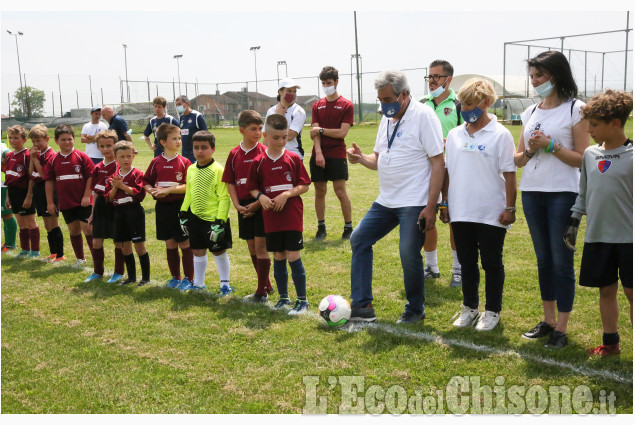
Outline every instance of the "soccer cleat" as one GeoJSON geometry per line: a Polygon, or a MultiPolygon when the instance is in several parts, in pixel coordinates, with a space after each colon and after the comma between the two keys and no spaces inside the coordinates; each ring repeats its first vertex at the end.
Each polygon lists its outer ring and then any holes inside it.
{"type": "Polygon", "coordinates": [[[619,355],[621,351],[619,343],[612,345],[601,345],[594,348],[588,350],[587,353],[590,356],[595,356],[606,357],[614,355],[619,355]]]}
{"type": "Polygon", "coordinates": [[[89,282],[95,280],[104,278],[103,277],[103,276],[96,273],[94,273],[89,276],[89,277],[84,280],[84,282],[89,282]]]}
{"type": "Polygon", "coordinates": [[[351,306],[351,312],[350,321],[356,321],[371,322],[376,320],[375,310],[370,302],[366,307],[351,306]]]}
{"type": "Polygon", "coordinates": [[[350,240],[353,229],[352,227],[344,227],[344,229],[341,238],[343,240],[350,240]]]}
{"type": "Polygon", "coordinates": [[[83,268],[86,263],[86,260],[84,259],[77,259],[75,263],[72,266],[72,267],[77,268],[83,268]]]}
{"type": "Polygon", "coordinates": [[[296,300],[294,307],[287,313],[290,315],[300,315],[305,313],[308,312],[309,308],[309,304],[307,300],[296,300]]]}
{"type": "Polygon", "coordinates": [[[424,320],[425,318],[425,313],[415,313],[408,311],[404,311],[396,323],[399,324],[403,324],[407,325],[410,324],[414,324],[424,320]]]}
{"type": "Polygon", "coordinates": [[[11,247],[12,246],[8,246],[5,244],[3,244],[1,250],[2,253],[6,253],[12,250],[15,250],[16,248],[15,246],[11,247]]]}
{"type": "Polygon", "coordinates": [[[129,278],[120,283],[121,286],[127,286],[131,284],[136,283],[136,280],[133,280],[129,278]]]}
{"type": "Polygon", "coordinates": [[[25,258],[29,256],[30,252],[31,251],[23,250],[21,252],[17,254],[16,258],[25,258]]]}
{"type": "Polygon", "coordinates": [[[222,286],[219,293],[223,296],[226,296],[236,291],[236,288],[233,286],[222,286]]]}
{"type": "Polygon", "coordinates": [[[40,255],[40,251],[30,251],[28,257],[29,258],[38,258],[40,255]]]}
{"type": "Polygon", "coordinates": [[[440,272],[433,272],[430,266],[426,266],[426,267],[424,270],[424,278],[427,279],[436,279],[441,277],[441,276],[440,272]]]}
{"type": "Polygon", "coordinates": [[[190,288],[188,289],[191,291],[198,291],[207,290],[207,288],[205,284],[199,286],[192,284],[190,288]]]}
{"type": "Polygon", "coordinates": [[[186,291],[192,289],[193,285],[187,278],[184,278],[181,282],[177,288],[178,289],[181,291],[186,291]]]}
{"type": "Polygon", "coordinates": [[[274,309],[282,309],[289,308],[291,304],[289,298],[281,298],[276,304],[274,307],[274,309]]]}
{"type": "Polygon", "coordinates": [[[137,284],[137,288],[138,287],[144,286],[150,283],[150,280],[142,280],[137,284]]]}
{"type": "Polygon", "coordinates": [[[526,339],[535,339],[540,338],[551,335],[554,331],[554,327],[546,323],[541,321],[535,327],[528,331],[522,334],[522,337],[526,339]]]}
{"type": "Polygon", "coordinates": [[[554,330],[551,335],[548,341],[544,346],[545,348],[556,349],[561,349],[565,347],[568,343],[568,338],[567,334],[565,334],[559,331],[554,330]]]}
{"type": "Polygon", "coordinates": [[[314,241],[321,241],[325,239],[327,235],[326,229],[325,225],[318,225],[318,229],[316,235],[314,239],[314,241]]]}
{"type": "Polygon", "coordinates": [[[275,289],[271,286],[267,287],[269,288],[265,288],[266,291],[268,295],[271,295],[275,293],[275,289]]]}
{"type": "Polygon", "coordinates": [[[253,293],[244,297],[245,300],[248,301],[256,303],[264,303],[268,302],[268,295],[262,295],[257,293],[253,293]]]}
{"type": "Polygon", "coordinates": [[[64,261],[65,261],[68,259],[64,256],[58,257],[56,256],[52,261],[51,259],[51,263],[58,263],[64,261]]]}
{"type": "Polygon", "coordinates": [[[43,260],[48,263],[53,263],[57,256],[56,254],[52,254],[50,255],[43,260]]]}
{"type": "Polygon", "coordinates": [[[496,327],[500,320],[500,313],[496,313],[491,311],[486,310],[483,314],[481,314],[475,327],[476,330],[481,331],[488,331],[492,330],[496,327]]]}
{"type": "Polygon", "coordinates": [[[461,304],[462,310],[453,317],[459,317],[453,322],[453,326],[458,327],[464,327],[473,326],[475,322],[479,319],[480,314],[478,309],[472,309],[469,307],[462,305],[461,304]]]}
{"type": "Polygon", "coordinates": [[[461,287],[462,285],[462,274],[459,272],[453,272],[452,275],[452,279],[450,283],[450,287],[461,287]]]}
{"type": "Polygon", "coordinates": [[[108,279],[107,283],[116,283],[125,277],[122,275],[117,273],[113,273],[111,277],[108,279]]]}
{"type": "Polygon", "coordinates": [[[172,277],[168,282],[166,286],[166,287],[171,288],[176,288],[180,285],[181,281],[182,280],[177,279],[174,277],[172,277]]]}

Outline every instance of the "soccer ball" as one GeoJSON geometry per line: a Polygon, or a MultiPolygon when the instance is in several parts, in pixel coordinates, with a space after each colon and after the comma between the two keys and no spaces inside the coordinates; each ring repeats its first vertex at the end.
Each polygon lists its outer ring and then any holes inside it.
{"type": "Polygon", "coordinates": [[[337,295],[329,295],[320,302],[318,309],[320,316],[331,326],[339,326],[345,324],[350,319],[351,311],[350,303],[344,297],[337,295]]]}

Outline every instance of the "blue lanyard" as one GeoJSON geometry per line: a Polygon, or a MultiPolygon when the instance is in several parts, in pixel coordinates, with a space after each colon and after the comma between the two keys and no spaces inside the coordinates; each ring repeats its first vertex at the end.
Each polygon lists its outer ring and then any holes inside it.
{"type": "MultiPolygon", "coordinates": [[[[397,133],[398,128],[403,118],[403,115],[402,118],[398,121],[392,134],[392,136],[389,136],[389,130],[390,118],[387,123],[387,127],[386,131],[387,133],[388,145],[386,153],[389,153],[395,137],[397,133]]],[[[409,105],[406,107],[406,111],[409,105]]],[[[405,111],[404,114],[405,116],[405,111]]]]}

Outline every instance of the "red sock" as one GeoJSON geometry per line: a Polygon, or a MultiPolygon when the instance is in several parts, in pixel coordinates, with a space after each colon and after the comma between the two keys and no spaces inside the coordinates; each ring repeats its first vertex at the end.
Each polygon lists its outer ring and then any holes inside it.
{"type": "Polygon", "coordinates": [[[20,229],[19,232],[20,245],[22,250],[25,251],[30,251],[30,233],[28,228],[24,229],[20,229]]]}
{"type": "Polygon", "coordinates": [[[181,249],[182,253],[182,260],[184,275],[190,282],[194,282],[194,271],[193,256],[193,252],[191,248],[181,249]]]}
{"type": "Polygon", "coordinates": [[[93,239],[92,235],[85,235],[85,236],[87,243],[88,246],[91,253],[91,257],[95,258],[94,257],[93,246],[93,239]]]}
{"type": "Polygon", "coordinates": [[[251,255],[251,257],[252,263],[256,272],[258,271],[257,260],[257,256],[255,255],[251,255]]]}
{"type": "Polygon", "coordinates": [[[267,292],[267,285],[271,286],[269,282],[269,276],[271,264],[271,259],[257,259],[258,288],[256,292],[264,296],[267,292]]]}
{"type": "Polygon", "coordinates": [[[115,260],[114,273],[116,273],[120,275],[124,275],[124,271],[125,265],[124,256],[121,248],[115,248],[115,260]]]}
{"type": "Polygon", "coordinates": [[[101,248],[94,248],[93,251],[94,273],[103,276],[104,274],[104,251],[103,247],[101,248]]]}
{"type": "Polygon", "coordinates": [[[70,239],[73,250],[77,259],[86,259],[84,258],[84,254],[83,243],[82,235],[81,233],[77,235],[70,235],[70,239]]]}
{"type": "Polygon", "coordinates": [[[35,227],[37,228],[30,228],[29,231],[29,237],[30,241],[31,251],[39,251],[40,249],[40,231],[39,227],[35,227]]]}
{"type": "Polygon", "coordinates": [[[174,279],[175,278],[181,281],[180,268],[180,258],[178,248],[170,249],[166,248],[167,256],[167,260],[170,273],[174,279]]]}

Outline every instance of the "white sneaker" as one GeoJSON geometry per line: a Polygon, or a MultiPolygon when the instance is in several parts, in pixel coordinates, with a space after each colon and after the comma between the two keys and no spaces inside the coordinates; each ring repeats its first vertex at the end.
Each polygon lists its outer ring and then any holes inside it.
{"type": "Polygon", "coordinates": [[[484,314],[481,315],[476,325],[475,329],[479,331],[490,331],[496,327],[500,320],[500,315],[501,314],[486,310],[484,314]]]}
{"type": "Polygon", "coordinates": [[[472,309],[463,305],[462,306],[462,310],[454,316],[455,318],[458,314],[458,318],[453,322],[453,326],[458,327],[463,327],[472,326],[479,318],[480,314],[477,309],[472,309]]]}
{"type": "Polygon", "coordinates": [[[75,263],[72,266],[72,267],[77,268],[83,268],[86,263],[86,260],[84,259],[77,259],[75,263]]]}

